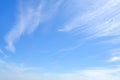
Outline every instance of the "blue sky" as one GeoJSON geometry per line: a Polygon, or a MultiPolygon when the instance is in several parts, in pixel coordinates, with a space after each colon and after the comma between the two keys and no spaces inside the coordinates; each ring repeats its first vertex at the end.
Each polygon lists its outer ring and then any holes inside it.
{"type": "Polygon", "coordinates": [[[6,0],[1,0],[0,5],[0,21],[1,19],[0,26],[0,66],[0,80],[57,80],[120,80],[120,0],[92,0],[10,0],[12,1],[6,0]]]}

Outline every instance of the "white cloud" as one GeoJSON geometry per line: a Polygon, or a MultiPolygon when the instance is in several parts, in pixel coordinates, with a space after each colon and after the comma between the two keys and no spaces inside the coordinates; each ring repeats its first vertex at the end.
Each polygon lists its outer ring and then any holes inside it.
{"type": "Polygon", "coordinates": [[[3,52],[0,48],[0,54],[4,53],[3,52]]]}
{"type": "Polygon", "coordinates": [[[35,68],[30,67],[26,67],[22,64],[12,63],[4,61],[6,60],[0,59],[0,72],[6,72],[17,73],[15,74],[20,73],[22,73],[33,69],[35,68]]]}
{"type": "Polygon", "coordinates": [[[107,61],[110,62],[120,62],[120,48],[115,48],[117,49],[113,49],[109,51],[109,52],[111,56],[109,60],[107,61]]]}
{"type": "Polygon", "coordinates": [[[13,53],[15,50],[14,44],[24,33],[25,35],[26,31],[28,31],[32,29],[34,30],[35,27],[38,26],[41,18],[41,11],[42,5],[41,4],[35,8],[32,8],[32,5],[23,6],[22,2],[20,5],[19,12],[20,12],[18,16],[18,19],[16,24],[12,29],[7,35],[6,38],[7,45],[7,49],[12,51],[13,53]]]}
{"type": "Polygon", "coordinates": [[[32,1],[35,3],[31,3],[32,0],[28,1],[30,2],[26,2],[22,1],[20,2],[18,18],[16,25],[14,25],[14,26],[11,30],[6,36],[5,39],[7,44],[6,48],[11,51],[14,52],[15,50],[15,46],[13,45],[17,42],[16,41],[20,39],[22,35],[34,32],[41,22],[42,22],[49,19],[54,16],[57,11],[59,7],[62,2],[62,0],[61,1],[57,1],[54,5],[50,6],[49,5],[50,9],[51,10],[47,11],[44,10],[45,6],[46,6],[44,1],[40,2],[38,2],[32,1]]]}
{"type": "Polygon", "coordinates": [[[96,67],[89,69],[91,68],[87,69],[77,70],[78,71],[63,73],[53,73],[43,72],[39,71],[41,70],[41,68],[37,68],[37,69],[34,67],[25,67],[25,65],[16,63],[10,63],[3,60],[0,60],[0,80],[17,80],[15,79],[20,80],[57,80],[55,79],[60,80],[119,80],[120,78],[120,69],[119,65],[118,67],[110,68],[96,67]]]}
{"type": "Polygon", "coordinates": [[[119,37],[116,36],[114,37],[100,41],[99,42],[98,44],[119,44],[120,42],[120,37],[118,36],[119,37]]]}
{"type": "Polygon", "coordinates": [[[119,56],[115,56],[113,57],[108,61],[111,62],[116,62],[120,61],[120,56],[118,57],[119,56]]]}
{"type": "Polygon", "coordinates": [[[120,56],[120,48],[116,48],[109,51],[110,52],[112,56],[120,56]]]}
{"type": "Polygon", "coordinates": [[[0,50],[0,57],[1,55],[3,59],[4,57],[4,59],[8,57],[8,54],[7,56],[1,48],[0,50]]]}
{"type": "Polygon", "coordinates": [[[114,68],[102,68],[86,69],[80,70],[72,72],[64,73],[46,73],[48,72],[41,73],[37,73],[39,72],[35,73],[29,72],[30,73],[22,72],[21,74],[17,74],[13,72],[10,71],[2,73],[0,71],[0,79],[3,80],[17,80],[15,79],[20,80],[119,80],[120,78],[120,68],[118,67],[114,68]]]}
{"type": "MultiPolygon", "coordinates": [[[[107,1],[103,4],[96,7],[98,8],[92,9],[92,6],[91,8],[87,13],[86,11],[83,15],[79,14],[81,15],[77,14],[74,14],[74,18],[71,20],[65,25],[64,24],[64,28],[58,30],[61,31],[66,31],[64,32],[74,31],[77,33],[75,34],[85,33],[87,35],[89,36],[87,37],[94,38],[105,36],[113,36],[120,35],[120,26],[119,28],[120,24],[120,12],[119,14],[120,10],[120,0],[110,0],[108,1],[107,1]]],[[[94,3],[95,6],[98,3],[94,3]]]]}

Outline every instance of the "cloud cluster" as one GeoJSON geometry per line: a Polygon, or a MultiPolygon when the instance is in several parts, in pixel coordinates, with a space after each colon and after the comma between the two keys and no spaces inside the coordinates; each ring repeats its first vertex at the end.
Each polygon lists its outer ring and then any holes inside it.
{"type": "MultiPolygon", "coordinates": [[[[110,0],[105,3],[101,5],[97,6],[97,8],[91,9],[87,12],[86,12],[82,15],[76,14],[72,17],[73,19],[67,21],[68,23],[65,22],[64,28],[58,30],[61,31],[67,32],[74,31],[75,31],[76,34],[84,33],[89,36],[88,37],[92,38],[96,38],[105,36],[114,36],[114,40],[109,41],[112,42],[116,41],[115,40],[119,41],[120,39],[118,36],[120,35],[120,0],[110,0]]],[[[100,68],[88,69],[80,70],[72,72],[66,73],[42,73],[36,72],[38,73],[33,73],[33,68],[26,67],[23,65],[18,65],[13,63],[9,63],[2,60],[0,60],[0,80],[45,80],[119,80],[120,78],[120,67],[110,68],[100,68]]],[[[46,5],[47,2],[43,0],[44,1],[38,2],[34,2],[34,4],[32,4],[32,0],[29,2],[22,3],[24,2],[22,1],[20,2],[19,7],[19,12],[17,22],[6,36],[5,38],[6,40],[7,45],[6,48],[11,51],[13,52],[15,51],[15,47],[14,45],[18,39],[19,40],[24,34],[29,34],[35,31],[39,26],[39,24],[53,17],[56,13],[60,6],[62,2],[62,0],[61,1],[57,1],[54,5],[47,7],[51,7],[46,12],[45,8],[47,4],[46,5]]],[[[110,59],[109,58],[109,62],[113,62],[120,61],[120,54],[119,56],[120,49],[116,49],[111,51],[112,55],[110,59]]],[[[79,47],[79,45],[71,48],[65,49],[60,50],[59,52],[65,52],[73,50],[79,47]]],[[[2,50],[0,50],[0,53],[2,53],[2,50]]],[[[79,5],[78,8],[79,10],[79,5]]]]}
{"type": "MultiPolygon", "coordinates": [[[[119,11],[120,5],[120,0],[115,0],[117,1],[111,0],[104,2],[104,0],[98,2],[97,4],[96,0],[86,11],[79,11],[83,8],[85,8],[85,6],[79,6],[80,3],[82,3],[82,1],[77,0],[75,1],[71,1],[73,2],[66,1],[67,5],[63,4],[65,5],[66,15],[70,15],[69,12],[73,13],[72,14],[72,17],[63,23],[65,24],[63,28],[59,29],[59,31],[69,32],[70,31],[74,31],[76,35],[77,34],[81,34],[82,33],[88,36],[88,38],[96,38],[106,36],[104,37],[116,36],[117,40],[119,41],[118,35],[119,37],[120,33],[120,22],[119,24],[120,18],[120,9],[119,11]],[[71,3],[75,3],[73,4],[77,6],[70,7],[72,6],[71,3]],[[101,4],[98,3],[101,2],[101,4]],[[69,6],[68,4],[69,2],[69,6]],[[73,9],[70,9],[71,8],[73,9]],[[81,14],[82,13],[84,14],[81,14]]],[[[13,27],[8,33],[5,38],[7,44],[6,48],[11,51],[14,52],[15,50],[15,46],[13,45],[17,42],[16,41],[20,39],[22,35],[27,34],[29,34],[35,31],[40,24],[41,23],[53,17],[57,12],[63,1],[64,0],[57,1],[52,4],[53,5],[47,4],[50,2],[48,1],[35,1],[32,0],[28,1],[20,1],[19,7],[18,10],[18,15],[16,23],[13,27]]],[[[64,13],[62,16],[65,17],[64,13]]],[[[115,42],[115,40],[112,41],[115,42]]],[[[86,3],[87,5],[87,2],[86,3]]],[[[89,2],[88,3],[89,5],[89,2]]]]}

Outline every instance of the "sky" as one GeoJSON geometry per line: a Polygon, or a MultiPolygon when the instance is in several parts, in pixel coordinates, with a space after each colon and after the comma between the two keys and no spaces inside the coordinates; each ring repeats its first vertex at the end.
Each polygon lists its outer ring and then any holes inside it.
{"type": "Polygon", "coordinates": [[[120,78],[120,0],[1,0],[0,5],[0,80],[119,80],[120,78]]]}

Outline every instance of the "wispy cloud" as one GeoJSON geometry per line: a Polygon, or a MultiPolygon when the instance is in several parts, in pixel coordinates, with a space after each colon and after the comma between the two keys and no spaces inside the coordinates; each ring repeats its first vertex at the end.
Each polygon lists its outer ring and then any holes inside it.
{"type": "Polygon", "coordinates": [[[113,57],[108,61],[111,62],[116,62],[120,61],[120,56],[118,57],[119,56],[115,56],[113,57]]]}
{"type": "Polygon", "coordinates": [[[35,67],[26,67],[26,66],[22,64],[14,63],[7,62],[3,60],[0,59],[0,79],[3,80],[17,80],[15,79],[20,80],[49,80],[47,79],[52,80],[57,80],[55,79],[60,80],[119,80],[120,78],[120,66],[112,68],[98,67],[88,68],[84,69],[71,72],[57,73],[51,72],[53,73],[49,72],[41,72],[40,69],[42,68],[37,69],[39,68],[36,69],[35,67]]]}
{"type": "Polygon", "coordinates": [[[4,57],[4,59],[8,57],[1,48],[0,51],[0,57],[1,55],[3,59],[4,57]]]}
{"type": "Polygon", "coordinates": [[[3,52],[0,48],[0,54],[3,54],[3,52]]]}
{"type": "Polygon", "coordinates": [[[20,80],[49,80],[47,79],[52,80],[57,80],[55,79],[60,80],[119,80],[120,78],[120,68],[118,67],[114,68],[100,68],[88,69],[80,70],[72,72],[64,73],[46,73],[48,72],[40,73],[27,73],[23,72],[22,74],[14,74],[14,73],[9,71],[5,73],[1,73],[3,74],[0,73],[0,78],[2,80],[9,80],[7,79],[12,80],[17,80],[15,79],[20,80]]]}
{"type": "Polygon", "coordinates": [[[45,7],[46,5],[45,3],[47,2],[43,1],[39,2],[41,1],[36,2],[38,1],[34,1],[30,0],[29,2],[21,1],[20,2],[18,10],[18,15],[16,23],[16,25],[14,25],[14,26],[8,33],[5,38],[7,44],[6,48],[11,51],[14,52],[15,50],[15,46],[13,45],[17,42],[16,41],[20,39],[22,35],[34,32],[41,22],[45,21],[49,19],[54,16],[57,11],[59,7],[62,2],[62,0],[57,2],[51,6],[47,6],[51,8],[47,11],[46,11],[45,7]]]}
{"type": "Polygon", "coordinates": [[[43,80],[46,78],[44,77],[49,77],[50,79],[50,76],[46,74],[42,73],[44,74],[41,74],[41,67],[37,68],[39,67],[28,67],[23,64],[17,63],[8,62],[4,60],[0,59],[0,80],[17,80],[15,79],[20,80],[43,80]]]}
{"type": "MultiPolygon", "coordinates": [[[[91,8],[88,12],[86,11],[83,15],[75,14],[74,18],[72,20],[68,21],[68,22],[65,26],[64,24],[64,28],[58,30],[60,31],[69,32],[69,31],[73,31],[77,34],[83,33],[87,35],[88,35],[89,38],[94,38],[106,36],[113,36],[120,35],[120,26],[119,28],[120,24],[119,22],[120,20],[120,9],[119,11],[120,5],[120,0],[115,0],[117,1],[111,0],[107,1],[103,4],[96,7],[98,8],[92,9],[92,6],[91,8]]],[[[96,3],[93,4],[96,5],[96,3]]]]}
{"type": "Polygon", "coordinates": [[[30,67],[26,67],[22,64],[12,63],[4,61],[6,60],[0,59],[0,72],[10,72],[8,71],[16,73],[22,73],[33,69],[35,68],[30,67]]]}
{"type": "Polygon", "coordinates": [[[22,64],[18,63],[7,62],[7,61],[0,59],[0,79],[3,80],[9,80],[7,79],[12,80],[17,80],[15,79],[22,80],[20,79],[25,80],[32,80],[36,79],[35,76],[31,76],[33,75],[28,73],[35,73],[32,71],[36,71],[37,69],[37,71],[41,70],[41,68],[29,67],[25,66],[22,62],[22,64]]]}
{"type": "Polygon", "coordinates": [[[120,62],[120,48],[118,48],[110,50],[111,57],[110,58],[108,61],[109,62],[120,62]]]}
{"type": "Polygon", "coordinates": [[[17,19],[16,23],[17,22],[16,24],[7,35],[5,38],[6,38],[7,46],[6,46],[9,51],[10,49],[13,53],[15,50],[14,44],[24,33],[25,35],[26,31],[28,31],[32,29],[34,30],[35,27],[38,26],[41,18],[41,10],[42,6],[40,3],[36,8],[32,8],[32,5],[28,5],[24,6],[23,5],[22,1],[19,7],[18,21],[17,19]]]}

